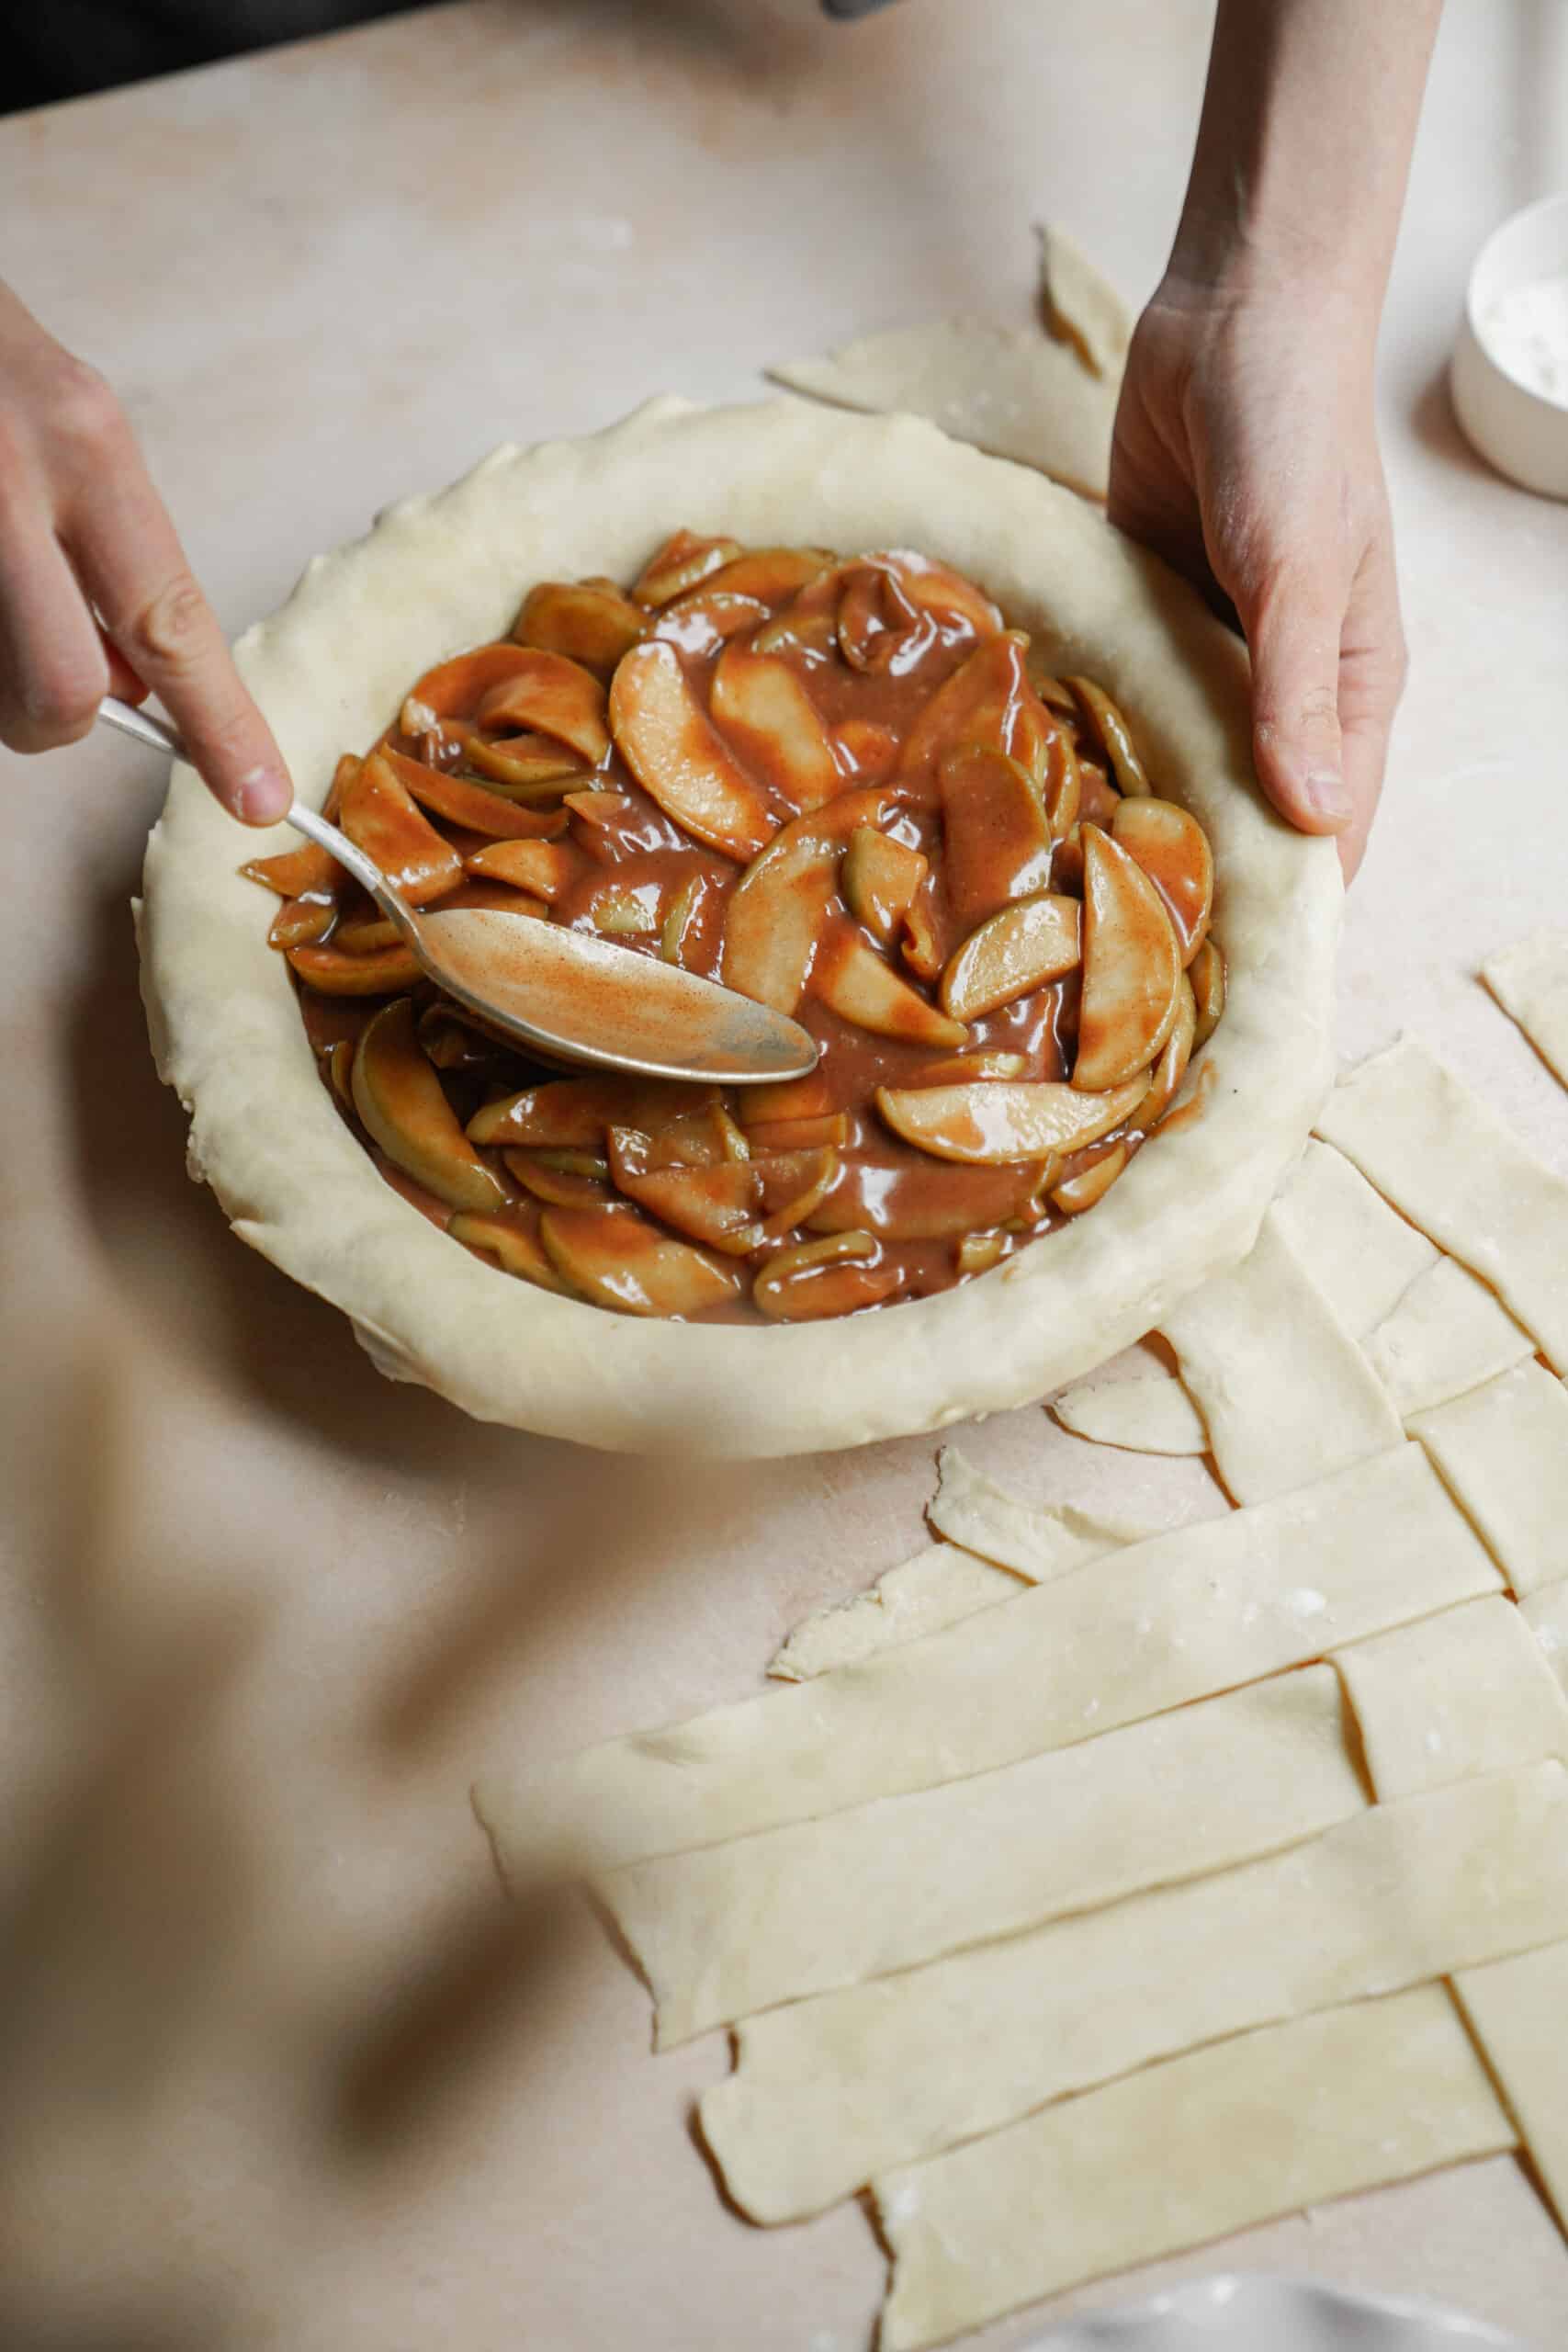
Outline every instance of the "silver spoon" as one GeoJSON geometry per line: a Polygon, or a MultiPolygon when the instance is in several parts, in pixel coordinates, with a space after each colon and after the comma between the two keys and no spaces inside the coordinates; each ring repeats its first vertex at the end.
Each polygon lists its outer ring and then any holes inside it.
{"type": "MultiPolygon", "coordinates": [[[[701,977],[600,938],[496,909],[414,911],[366,854],[320,814],[294,799],[285,821],[322,847],[360,882],[394,925],[426,975],[469,1013],[547,1057],[646,1076],[706,1083],[745,1084],[803,1076],[817,1064],[818,1046],[803,1027],[776,1012],[701,977]]],[[[98,719],[183,763],[190,758],[173,727],[134,706],[108,696],[98,707],[98,719]]]]}

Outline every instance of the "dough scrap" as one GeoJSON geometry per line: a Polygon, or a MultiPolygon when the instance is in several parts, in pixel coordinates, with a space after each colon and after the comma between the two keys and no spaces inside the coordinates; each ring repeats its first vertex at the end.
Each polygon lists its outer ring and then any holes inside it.
{"type": "Polygon", "coordinates": [[[1560,1941],[1542,1949],[1461,1972],[1454,1977],[1454,1991],[1517,2123],[1535,2169],[1564,2230],[1568,2233],[1568,1941],[1560,1941]]]}
{"type": "Polygon", "coordinates": [[[795,392],[851,409],[882,413],[903,413],[928,419],[955,438],[1036,469],[1083,495],[1102,503],[1108,493],[1111,439],[1119,393],[1119,377],[1097,378],[1069,343],[1055,341],[1036,329],[1013,329],[977,318],[954,318],[874,334],[818,356],[795,359],[766,369],[769,379],[795,392]]]}
{"type": "Polygon", "coordinates": [[[1568,1388],[1532,1359],[1442,1407],[1413,1418],[1412,1431],[1426,1446],[1443,1476],[1486,1542],[1517,1595],[1568,1578],[1568,1388]]]}
{"type": "Polygon", "coordinates": [[[796,1686],[780,1688],[665,1729],[607,1741],[531,1774],[493,1770],[477,1786],[473,1799],[508,1875],[525,1877],[539,1868],[595,1870],[705,1845],[997,1768],[1264,1677],[1390,1626],[1501,1589],[1501,1577],[1417,1444],[1401,1446],[1278,1501],[1171,1531],[921,1639],[796,1686]]]}
{"type": "Polygon", "coordinates": [[[1568,1580],[1527,1597],[1518,1606],[1518,1613],[1529,1626],[1536,1644],[1563,1688],[1568,1693],[1568,1580]]]}
{"type": "MultiPolygon", "coordinates": [[[[1290,1850],[916,1969],[772,2012],[739,2028],[737,2072],[704,2094],[701,2123],[732,2196],[758,2220],[782,2222],[818,2210],[892,2167],[922,2162],[1061,2098],[1208,2042],[1434,1979],[1455,1966],[1556,1940],[1568,1916],[1568,1774],[1553,1761],[1364,1811],[1290,1850]]],[[[1243,2153],[1211,2149],[1205,2172],[1232,2172],[1243,2153]]],[[[1158,2246],[1129,2244],[1124,2260],[1149,2259],[1158,2246]]],[[[1070,2138],[1074,2107],[1056,2109],[1070,2138]]],[[[1166,2187],[1179,2195],[1175,2165],[1166,2187]]]]}
{"type": "Polygon", "coordinates": [[[1455,1259],[1437,1255],[1429,1268],[1416,1278],[1393,1309],[1365,1340],[1366,1353],[1403,1419],[1451,1400],[1535,1353],[1535,1344],[1485,1283],[1455,1259]]]}
{"type": "Polygon", "coordinates": [[[1568,1087],[1568,932],[1544,930],[1486,960],[1481,974],[1498,1004],[1514,1019],[1562,1084],[1568,1087]]]}
{"type": "MultiPolygon", "coordinates": [[[[604,1875],[596,1883],[655,1995],[660,2048],[761,2010],[876,1976],[1292,1844],[1360,1809],[1368,1800],[1346,1727],[1343,1694],[1330,1668],[1314,1666],[975,1778],[604,1875]]],[[[1536,1655],[1536,1665],[1554,1698],[1557,1687],[1536,1655]]]]}
{"type": "Polygon", "coordinates": [[[1181,1375],[1207,1425],[1214,1464],[1226,1487],[1239,1504],[1266,1501],[1398,1444],[1403,1426],[1365,1357],[1290,1245],[1275,1213],[1269,1210],[1252,1252],[1238,1267],[1190,1294],[1159,1326],[1179,1357],[1181,1375]]]}
{"type": "Polygon", "coordinates": [[[1070,1432],[1089,1441],[1134,1451],[1169,1456],[1201,1455],[1209,1451],[1209,1437],[1201,1415],[1179,1379],[1167,1373],[1151,1373],[1123,1381],[1082,1385],[1063,1392],[1050,1406],[1054,1417],[1070,1432]]]}
{"type": "Polygon", "coordinates": [[[1106,1518],[1072,1505],[1037,1505],[1013,1495],[975,1467],[956,1446],[946,1446],[938,1454],[938,1490],[927,1510],[931,1525],[950,1541],[1034,1583],[1044,1583],[1103,1556],[1109,1552],[1152,1539],[1166,1531],[1147,1523],[1106,1518]]]}
{"type": "Polygon", "coordinates": [[[1568,1702],[1529,1625],[1513,1601],[1498,1597],[1472,1602],[1347,1648],[1334,1655],[1359,1724],[1368,1770],[1378,1799],[1382,1803],[1549,1757],[1568,1762],[1568,1702]]]}
{"type": "Polygon", "coordinates": [[[1312,1136],[1286,1177],[1273,1204],[1273,1217],[1283,1237],[1348,1331],[1359,1343],[1390,1315],[1414,1282],[1441,1261],[1435,1245],[1394,1210],[1342,1154],[1312,1136]]]}
{"type": "Polygon", "coordinates": [[[884,1573],[868,1589],[842,1603],[819,1609],[796,1625],[768,1664],[767,1675],[780,1680],[801,1681],[953,1623],[982,1609],[1018,1596],[1028,1581],[953,1543],[938,1542],[884,1573]]]}
{"type": "Polygon", "coordinates": [[[1317,1133],[1349,1157],[1376,1187],[1423,1231],[1489,1283],[1560,1373],[1568,1371],[1568,1283],[1563,1280],[1568,1224],[1568,1182],[1534,1158],[1481,1099],[1414,1036],[1407,1036],[1357,1069],[1335,1089],[1317,1123],[1317,1133]]]}
{"type": "Polygon", "coordinates": [[[1168,2063],[1039,2114],[1010,2131],[874,2183],[879,2222],[896,2259],[879,2340],[886,2352],[915,2352],[1029,2301],[1321,2201],[1515,2146],[1517,2137],[1447,1992],[1433,1985],[1265,2030],[1168,2063]]]}
{"type": "Polygon", "coordinates": [[[1118,292],[1065,232],[1046,223],[1035,229],[1040,248],[1039,289],[1041,316],[1047,334],[1070,345],[1091,374],[1119,385],[1132,339],[1133,318],[1118,292]]]}

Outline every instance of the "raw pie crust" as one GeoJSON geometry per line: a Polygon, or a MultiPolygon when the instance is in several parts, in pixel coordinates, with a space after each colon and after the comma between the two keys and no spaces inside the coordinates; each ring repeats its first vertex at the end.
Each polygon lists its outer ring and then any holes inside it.
{"type": "MultiPolygon", "coordinates": [[[[446,493],[391,508],[367,538],[314,561],[284,608],[243,639],[238,657],[306,799],[323,800],[339,749],[384,727],[410,677],[462,648],[505,633],[521,587],[536,578],[635,570],[660,538],[684,523],[760,544],[915,545],[977,580],[1058,669],[1091,672],[1125,707],[1162,792],[1191,808],[1212,841],[1217,870],[1214,922],[1228,959],[1226,1016],[1183,1091],[1196,1114],[1168,1128],[1089,1216],[954,1291],[838,1322],[765,1330],[625,1320],[502,1276],[450,1242],[385,1184],[321,1090],[283,960],[268,948],[254,886],[236,873],[235,831],[188,768],[177,767],[149,847],[141,927],[144,993],[159,1069],[191,1112],[190,1167],[216,1191],[241,1238],[344,1310],[384,1373],[423,1382],[477,1417],[618,1450],[758,1457],[861,1444],[1018,1405],[1086,1372],[1156,1324],[1179,1297],[1247,1252],[1278,1179],[1320,1109],[1332,1076],[1329,1014],[1342,891],[1333,844],[1297,836],[1268,809],[1250,777],[1247,666],[1240,648],[1160,564],[1122,540],[1081,500],[912,420],[824,413],[790,400],[710,412],[666,398],[596,437],[494,455],[446,493]]],[[[280,827],[257,854],[293,845],[280,827]]]]}

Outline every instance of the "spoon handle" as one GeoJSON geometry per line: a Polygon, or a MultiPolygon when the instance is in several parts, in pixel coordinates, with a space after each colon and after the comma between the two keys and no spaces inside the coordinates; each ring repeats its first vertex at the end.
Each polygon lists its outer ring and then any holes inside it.
{"type": "MultiPolygon", "coordinates": [[[[368,856],[327,820],[296,797],[284,816],[284,821],[330,853],[367,889],[407,937],[413,935],[413,920],[404,899],[368,856]]],[[[189,756],[175,727],[152,713],[111,695],[99,702],[96,718],[131,738],[178,761],[188,763],[189,756]]]]}

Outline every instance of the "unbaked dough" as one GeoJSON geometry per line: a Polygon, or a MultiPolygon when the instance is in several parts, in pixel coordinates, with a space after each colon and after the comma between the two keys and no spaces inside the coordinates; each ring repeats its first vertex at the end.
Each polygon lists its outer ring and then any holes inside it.
{"type": "MultiPolygon", "coordinates": [[[[655,1995],[660,2047],[784,2002],[873,1977],[1293,1843],[1359,1810],[1368,1800],[1345,1727],[1343,1693],[1331,1668],[1316,1666],[984,1775],[607,1874],[595,1883],[655,1995]]],[[[1537,1655],[1536,1665],[1554,1697],[1557,1688],[1537,1655]]]]}
{"type": "Polygon", "coordinates": [[[1568,932],[1545,930],[1491,957],[1482,967],[1483,977],[1497,1001],[1516,1021],[1562,1082],[1568,1087],[1568,932]]]}
{"type": "Polygon", "coordinates": [[[1253,1251],[1238,1267],[1193,1292],[1159,1327],[1178,1354],[1182,1377],[1206,1423],[1215,1467],[1238,1503],[1263,1502],[1399,1443],[1403,1426],[1365,1357],[1289,1244],[1275,1211],[1269,1210],[1253,1251]]]}
{"type": "Polygon", "coordinates": [[[1521,1595],[1568,1577],[1568,1392],[1558,1379],[1530,1360],[1453,1401],[1413,1419],[1412,1428],[1485,1540],[1516,1593],[1521,1595]]]}
{"type": "Polygon", "coordinates": [[[1568,1703],[1518,1607],[1504,1598],[1480,1600],[1371,1639],[1335,1654],[1356,1716],[1374,1792],[1384,1802],[1548,1757],[1568,1762],[1568,1703]]]}
{"type": "Polygon", "coordinates": [[[1424,1235],[1396,1212],[1342,1154],[1313,1136],[1286,1175],[1271,1208],[1273,1222],[1348,1330],[1360,1342],[1391,1314],[1416,1281],[1440,1261],[1440,1253],[1424,1235]]]}
{"type": "Polygon", "coordinates": [[[1044,1583],[1101,1557],[1109,1552],[1148,1540],[1164,1531],[1146,1523],[1109,1519],[1072,1505],[1034,1505],[1012,1494],[976,1469],[956,1446],[949,1445],[938,1456],[938,1490],[927,1510],[932,1526],[946,1538],[1034,1583],[1044,1583]]]}
{"type": "Polygon", "coordinates": [[[1120,295],[1075,243],[1059,228],[1041,223],[1036,232],[1040,248],[1039,288],[1041,317],[1047,333],[1071,345],[1092,374],[1119,386],[1132,339],[1133,320],[1120,295]]]}
{"type": "Polygon", "coordinates": [[[981,1609],[1019,1596],[1026,1580],[953,1543],[934,1543],[883,1574],[870,1588],[843,1603],[819,1609],[795,1627],[765,1669],[772,1679],[798,1682],[953,1623],[981,1609]]]}
{"type": "MultiPolygon", "coordinates": [[[[177,766],[149,849],[140,932],[149,1020],[160,1069],[192,1113],[189,1164],[212,1184],[241,1238],[347,1310],[382,1370],[427,1384],[474,1415],[595,1445],[659,1453],[767,1455],[859,1444],[1039,1398],[1132,1343],[1185,1290],[1238,1257],[1329,1083],[1332,984],[1342,892],[1333,843],[1297,835],[1268,808],[1251,778],[1246,657],[1189,589],[1065,491],[948,439],[915,418],[862,417],[784,399],[717,411],[661,400],[604,435],[496,455],[446,493],[394,507],[367,538],[312,565],[284,609],[243,639],[237,656],[307,802],[321,805],[338,754],[384,728],[412,678],[447,654],[505,632],[525,585],[542,577],[633,572],[662,536],[682,524],[732,532],[746,542],[921,547],[981,581],[1036,638],[1043,661],[1096,674],[1125,709],[1161,790],[1192,806],[1213,842],[1229,986],[1227,1014],[1201,1058],[1208,1077],[1202,1113],[1138,1156],[1101,1204],[1037,1247],[941,1295],[836,1322],[761,1329],[625,1319],[510,1278],[450,1240],[382,1180],[321,1086],[285,961],[266,945],[267,910],[238,859],[289,846],[287,830],[245,843],[190,769],[177,766]]],[[[1035,337],[1086,382],[1076,360],[1035,337]]]]}
{"type": "Polygon", "coordinates": [[[1568,1370],[1568,1281],[1564,1281],[1568,1182],[1533,1158],[1476,1093],[1444,1067],[1420,1040],[1409,1035],[1362,1065],[1336,1087],[1317,1122],[1319,1135],[1346,1153],[1390,1201],[1433,1239],[1488,1282],[1560,1372],[1568,1370]]]}
{"type": "Polygon", "coordinates": [[[1432,1265],[1414,1280],[1398,1302],[1364,1340],[1367,1355],[1403,1419],[1450,1401],[1535,1353],[1535,1341],[1508,1313],[1492,1290],[1455,1259],[1436,1254],[1432,1265]]]}
{"type": "Polygon", "coordinates": [[[1536,1644],[1563,1688],[1568,1693],[1568,1581],[1563,1581],[1527,1597],[1518,1606],[1519,1615],[1529,1625],[1536,1644]]]}
{"type": "MultiPolygon", "coordinates": [[[[1436,1978],[1456,1965],[1555,1940],[1568,1920],[1568,1775],[1551,1760],[1363,1812],[1289,1850],[910,1971],[774,2011],[740,2027],[737,2072],[703,2096],[702,2126],[732,2196],[756,2219],[781,2222],[821,2209],[891,2166],[921,2161],[1055,2100],[1209,2041],[1436,1978]]],[[[1244,2165],[1246,2151],[1222,2140],[1209,2151],[1205,2171],[1226,2176],[1244,2165]]],[[[1133,2243],[1124,2259],[1150,2259],[1160,2247],[1133,2243]]]]}
{"type": "Polygon", "coordinates": [[[1560,1941],[1540,1950],[1459,1973],[1453,1987],[1518,2126],[1538,2176],[1565,2232],[1568,2228],[1568,1941],[1560,1941]]]}
{"type": "Polygon", "coordinates": [[[1081,1385],[1064,1392],[1052,1402],[1052,1415],[1070,1432],[1095,1442],[1163,1455],[1201,1455],[1209,1450],[1208,1433],[1201,1413],[1179,1379],[1170,1374],[1156,1372],[1120,1381],[1081,1385]]]}
{"type": "Polygon", "coordinates": [[[479,1781],[474,1800],[504,1869],[523,1881],[536,1868],[596,1869],[706,1845],[1015,1762],[1313,1659],[1359,1637],[1502,1588],[1499,1573],[1416,1444],[1405,1443],[1308,1488],[1144,1542],[926,1637],[794,1687],[780,1688],[663,1730],[615,1739],[525,1775],[498,1766],[479,1781]]]}

